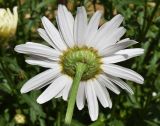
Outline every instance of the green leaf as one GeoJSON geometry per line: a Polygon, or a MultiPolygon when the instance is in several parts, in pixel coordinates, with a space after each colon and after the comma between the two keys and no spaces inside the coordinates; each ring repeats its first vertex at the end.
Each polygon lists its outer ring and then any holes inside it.
{"type": "Polygon", "coordinates": [[[125,126],[121,120],[116,120],[116,119],[112,121],[109,123],[109,126],[125,126]]]}

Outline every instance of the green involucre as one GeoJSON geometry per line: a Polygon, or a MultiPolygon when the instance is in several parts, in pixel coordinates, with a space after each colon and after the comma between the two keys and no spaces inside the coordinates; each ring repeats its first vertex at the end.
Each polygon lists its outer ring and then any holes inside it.
{"type": "Polygon", "coordinates": [[[89,48],[85,46],[83,47],[75,47],[71,48],[66,51],[63,52],[63,54],[60,58],[60,63],[62,67],[62,72],[72,77],[74,77],[76,72],[76,67],[77,63],[82,63],[86,64],[87,67],[86,68],[82,76],[81,80],[87,80],[93,78],[98,74],[101,72],[101,67],[100,69],[101,62],[101,58],[98,54],[98,52],[94,49],[90,47],[91,48],[89,48]]]}

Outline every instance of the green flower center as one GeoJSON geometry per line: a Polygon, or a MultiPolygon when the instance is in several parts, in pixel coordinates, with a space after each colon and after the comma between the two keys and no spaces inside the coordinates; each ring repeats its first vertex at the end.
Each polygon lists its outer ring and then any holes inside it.
{"type": "Polygon", "coordinates": [[[98,54],[98,53],[95,49],[84,46],[85,47],[75,47],[71,48],[66,51],[64,51],[62,56],[60,58],[60,63],[62,67],[62,71],[63,73],[68,75],[72,77],[74,77],[76,72],[76,67],[77,63],[82,63],[86,64],[87,67],[86,68],[82,76],[81,80],[87,80],[93,78],[98,74],[101,72],[101,68],[100,67],[102,63],[101,62],[101,58],[98,54]]]}

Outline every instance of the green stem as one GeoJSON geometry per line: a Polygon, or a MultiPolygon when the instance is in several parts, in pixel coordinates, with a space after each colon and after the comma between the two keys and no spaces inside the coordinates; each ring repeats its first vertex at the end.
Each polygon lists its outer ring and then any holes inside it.
{"type": "Polygon", "coordinates": [[[5,78],[7,81],[7,83],[11,90],[12,95],[15,94],[16,94],[16,92],[13,86],[14,84],[14,82],[13,82],[11,77],[8,72],[8,71],[3,62],[3,59],[0,58],[0,67],[1,65],[0,69],[2,73],[2,74],[5,78]]]}
{"type": "Polygon", "coordinates": [[[73,114],[73,112],[75,104],[77,93],[80,81],[84,72],[86,68],[86,65],[82,63],[78,63],[76,67],[76,73],[74,78],[73,81],[72,85],[69,99],[68,104],[66,115],[65,119],[65,123],[66,125],[70,125],[71,123],[72,118],[73,114]]]}
{"type": "Polygon", "coordinates": [[[146,28],[142,29],[145,31],[142,31],[142,35],[140,36],[141,40],[139,41],[143,41],[143,40],[148,32],[148,31],[150,27],[153,22],[153,19],[159,7],[160,3],[160,1],[158,0],[156,1],[156,5],[153,10],[150,17],[149,16],[148,21],[146,25],[146,28]]]}
{"type": "Polygon", "coordinates": [[[60,126],[61,120],[61,114],[62,113],[58,112],[58,117],[57,122],[57,126],[60,126]]]}

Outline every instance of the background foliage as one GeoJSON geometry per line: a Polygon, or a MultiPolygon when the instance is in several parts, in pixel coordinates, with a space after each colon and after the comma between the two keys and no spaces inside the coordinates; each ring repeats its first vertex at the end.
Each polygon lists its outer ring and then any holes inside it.
{"type": "Polygon", "coordinates": [[[7,41],[0,41],[0,126],[17,126],[21,125],[32,126],[59,126],[63,125],[67,103],[60,99],[53,100],[42,105],[36,104],[36,99],[41,92],[42,91],[32,91],[26,94],[20,94],[20,89],[27,80],[45,69],[42,68],[26,64],[24,55],[21,55],[14,52],[15,45],[31,41],[42,43],[45,42],[39,36],[36,30],[38,27],[42,27],[40,19],[44,14],[46,16],[55,23],[55,15],[58,3],[66,4],[75,16],[76,7],[82,5],[86,7],[89,17],[96,10],[102,10],[104,13],[101,23],[110,19],[118,13],[122,14],[125,18],[123,24],[127,30],[125,37],[129,37],[140,42],[140,43],[133,47],[141,47],[145,49],[145,53],[141,56],[122,63],[120,64],[133,69],[142,75],[145,79],[144,85],[140,85],[130,82],[127,83],[133,88],[135,95],[129,95],[124,91],[118,96],[110,92],[113,103],[113,109],[105,109],[100,106],[100,114],[99,119],[95,122],[91,122],[88,113],[87,105],[82,111],[78,111],[76,107],[75,108],[72,126],[118,126],[160,126],[160,5],[160,0],[155,0],[151,1],[147,0],[80,0],[82,1],[74,0],[22,0],[0,0],[0,8],[8,8],[12,9],[14,6],[18,6],[19,19],[17,31],[15,36],[7,41]]]}

